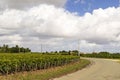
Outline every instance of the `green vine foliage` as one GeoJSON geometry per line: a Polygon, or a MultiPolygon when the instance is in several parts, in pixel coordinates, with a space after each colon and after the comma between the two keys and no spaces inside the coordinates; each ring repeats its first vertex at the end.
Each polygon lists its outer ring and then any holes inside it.
{"type": "Polygon", "coordinates": [[[65,55],[67,56],[61,55],[50,55],[34,54],[0,54],[0,72],[2,75],[7,74],[19,72],[26,71],[31,71],[45,69],[52,67],[60,66],[73,62],[79,61],[80,57],[79,59],[79,56],[75,56],[65,55]]]}

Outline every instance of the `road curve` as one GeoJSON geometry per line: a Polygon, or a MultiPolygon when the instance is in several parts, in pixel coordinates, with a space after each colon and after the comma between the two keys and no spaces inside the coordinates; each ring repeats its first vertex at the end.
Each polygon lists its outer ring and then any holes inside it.
{"type": "Polygon", "coordinates": [[[101,59],[91,58],[93,59],[89,59],[92,63],[92,65],[88,66],[88,67],[83,69],[71,74],[69,74],[59,78],[55,78],[54,80],[120,80],[120,63],[116,62],[115,60],[109,59],[101,59]]]}

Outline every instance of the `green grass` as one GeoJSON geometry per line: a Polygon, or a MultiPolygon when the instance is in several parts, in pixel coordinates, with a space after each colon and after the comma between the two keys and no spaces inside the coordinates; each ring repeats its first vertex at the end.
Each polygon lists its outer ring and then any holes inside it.
{"type": "Polygon", "coordinates": [[[81,69],[85,67],[89,64],[90,64],[90,61],[82,59],[81,60],[75,63],[68,64],[64,66],[61,66],[48,69],[35,71],[26,72],[22,72],[18,73],[5,76],[1,76],[0,79],[1,80],[48,80],[53,78],[63,76],[61,75],[66,75],[66,74],[74,72],[81,69]]]}

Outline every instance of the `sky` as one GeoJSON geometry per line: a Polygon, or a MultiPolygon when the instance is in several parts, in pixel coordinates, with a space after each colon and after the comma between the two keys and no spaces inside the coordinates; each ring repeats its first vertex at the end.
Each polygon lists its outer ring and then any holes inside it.
{"type": "Polygon", "coordinates": [[[100,8],[104,9],[109,7],[113,7],[117,8],[119,5],[119,0],[68,0],[65,6],[65,9],[69,10],[71,12],[78,12],[78,14],[82,16],[83,15],[87,12],[88,12],[92,13],[94,9],[99,9],[100,8]]]}
{"type": "Polygon", "coordinates": [[[0,0],[0,45],[7,44],[11,46],[15,45],[17,44],[21,46],[28,47],[34,51],[41,51],[41,45],[43,51],[49,51],[70,50],[74,50],[78,49],[78,46],[80,46],[80,51],[83,52],[98,52],[103,51],[116,52],[120,52],[120,6],[119,8],[120,3],[119,0],[0,0]]]}

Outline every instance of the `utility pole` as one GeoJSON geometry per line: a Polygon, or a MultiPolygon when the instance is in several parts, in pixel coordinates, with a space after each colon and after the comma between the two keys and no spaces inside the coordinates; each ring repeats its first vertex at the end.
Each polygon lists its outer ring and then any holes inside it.
{"type": "Polygon", "coordinates": [[[80,40],[78,40],[78,56],[80,56],[80,40]]]}
{"type": "Polygon", "coordinates": [[[42,52],[42,43],[41,45],[41,54],[42,52]]]}
{"type": "Polygon", "coordinates": [[[20,52],[20,46],[18,47],[19,49],[19,54],[20,52]]]}

